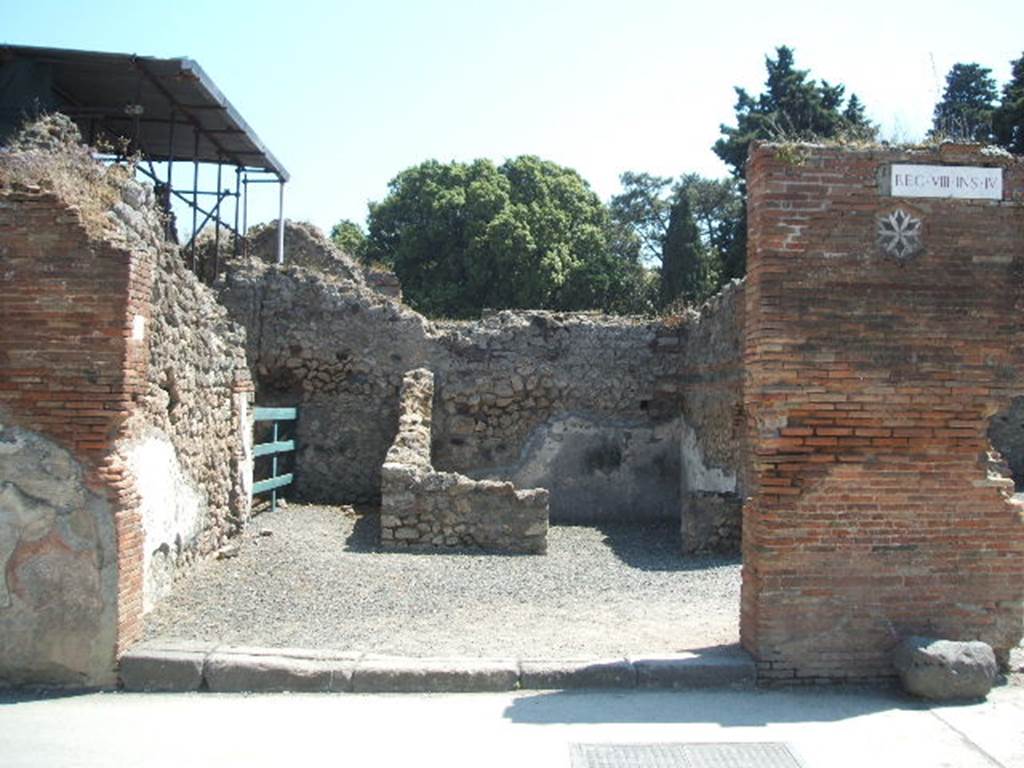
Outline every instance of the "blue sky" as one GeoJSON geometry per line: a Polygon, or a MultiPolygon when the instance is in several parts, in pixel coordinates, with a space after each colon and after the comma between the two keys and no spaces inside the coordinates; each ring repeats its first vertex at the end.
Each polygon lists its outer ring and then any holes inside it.
{"type": "MultiPolygon", "coordinates": [[[[959,2],[755,2],[669,2],[664,0],[508,2],[366,0],[362,2],[191,2],[0,0],[0,42],[115,51],[157,56],[187,56],[197,60],[292,174],[286,197],[286,215],[328,227],[342,217],[363,221],[367,202],[385,196],[388,181],[402,169],[427,159],[505,158],[529,152],[577,169],[605,200],[618,190],[618,174],[627,169],[672,176],[691,171],[719,177],[727,171],[710,149],[723,122],[732,123],[736,84],[757,93],[764,79],[764,56],[783,43],[795,47],[797,64],[817,78],[845,84],[862,99],[885,139],[912,140],[924,135],[946,72],[958,60],[990,67],[1000,84],[1009,76],[1009,61],[1024,54],[1024,3],[1015,0],[959,2]]],[[[273,216],[277,200],[269,190],[250,220],[273,216]]]]}

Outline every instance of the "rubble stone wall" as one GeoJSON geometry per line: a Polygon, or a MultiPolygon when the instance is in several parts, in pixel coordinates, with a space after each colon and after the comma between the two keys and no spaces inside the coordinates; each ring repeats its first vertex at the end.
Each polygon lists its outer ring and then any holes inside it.
{"type": "Polygon", "coordinates": [[[685,330],[661,323],[588,314],[570,314],[501,312],[476,323],[442,324],[440,343],[444,364],[439,367],[434,449],[435,466],[481,478],[508,479],[523,487],[545,487],[551,491],[552,520],[559,522],[593,522],[650,518],[679,519],[678,383],[675,376],[685,347],[685,330]]]}
{"type": "MultiPolygon", "coordinates": [[[[741,398],[739,321],[715,319],[734,310],[736,289],[706,312],[669,321],[618,318],[586,313],[499,312],[475,322],[432,322],[357,282],[296,267],[277,268],[253,261],[232,265],[220,296],[234,319],[249,329],[247,349],[262,403],[300,407],[295,494],[311,500],[375,503],[380,500],[380,469],[397,428],[400,385],[405,371],[424,366],[435,375],[431,462],[436,469],[482,479],[509,480],[522,487],[544,487],[550,490],[550,514],[553,522],[593,522],[651,518],[678,519],[684,501],[680,481],[684,461],[699,458],[702,468],[686,491],[687,510],[698,517],[710,508],[718,523],[697,526],[724,549],[737,540],[739,484],[709,485],[706,478],[723,474],[733,478],[740,450],[731,443],[741,398]],[[689,429],[690,453],[682,452],[683,408],[689,386],[695,408],[704,400],[716,402],[716,417],[695,416],[689,429]],[[702,343],[724,344],[723,350],[702,353],[717,367],[702,373],[693,346],[702,343]],[[725,523],[718,496],[729,494],[733,521],[725,523]]],[[[693,533],[691,550],[705,545],[693,533]]]]}
{"type": "Polygon", "coordinates": [[[737,552],[740,545],[743,500],[747,493],[749,469],[743,394],[744,284],[735,281],[701,308],[698,315],[690,319],[680,385],[682,410],[680,429],[681,502],[682,506],[681,527],[683,552],[737,552]]]}
{"type": "Polygon", "coordinates": [[[548,522],[548,491],[541,489],[517,490],[511,482],[488,480],[477,481],[453,472],[436,472],[431,465],[431,428],[434,403],[434,376],[428,369],[417,369],[406,374],[403,380],[398,430],[382,468],[382,493],[380,542],[385,548],[471,547],[493,551],[545,553],[548,522]]]}
{"type": "Polygon", "coordinates": [[[229,321],[211,290],[190,273],[176,248],[157,247],[149,320],[145,330],[149,355],[145,392],[131,429],[131,437],[122,449],[140,485],[144,533],[144,611],[148,611],[170,591],[175,575],[197,557],[211,553],[242,528],[249,516],[252,469],[251,446],[251,412],[252,386],[244,354],[244,331],[229,321]]]}
{"type": "Polygon", "coordinates": [[[754,148],[747,166],[750,229],[746,294],[746,408],[750,449],[752,499],[744,514],[741,642],[758,660],[762,679],[813,680],[892,677],[890,652],[903,636],[920,635],[988,642],[1003,659],[1021,637],[1024,603],[1024,507],[1012,500],[1013,483],[990,458],[989,425],[1024,390],[1024,341],[1020,275],[1024,260],[1024,168],[1019,161],[978,146],[906,150],[765,146],[754,148]],[[1003,198],[966,200],[892,196],[887,183],[893,163],[1002,168],[1003,198]]]}

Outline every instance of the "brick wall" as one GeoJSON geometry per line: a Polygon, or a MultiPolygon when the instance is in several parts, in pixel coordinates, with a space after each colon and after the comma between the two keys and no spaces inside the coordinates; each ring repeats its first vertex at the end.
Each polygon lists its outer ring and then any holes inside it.
{"type": "MultiPolygon", "coordinates": [[[[129,645],[141,633],[141,538],[134,483],[113,449],[132,411],[134,399],[144,390],[148,352],[144,342],[132,338],[134,317],[147,315],[153,268],[147,253],[117,248],[89,236],[81,224],[76,211],[49,193],[29,189],[4,192],[0,199],[0,371],[0,402],[4,425],[25,428],[58,444],[80,463],[89,490],[108,501],[114,521],[98,518],[79,525],[73,533],[53,538],[55,551],[81,546],[95,569],[102,571],[110,557],[117,557],[117,594],[107,594],[101,579],[95,599],[107,610],[116,604],[117,647],[129,645]],[[101,533],[112,525],[116,536],[116,555],[101,533]]],[[[86,682],[103,682],[112,675],[114,647],[96,652],[107,657],[106,669],[69,670],[86,682]]],[[[61,610],[73,613],[81,608],[74,603],[79,595],[52,594],[53,601],[68,600],[61,610]]],[[[9,562],[18,560],[18,547],[29,547],[30,537],[21,536],[9,562]]],[[[33,642],[47,642],[42,627],[33,642]]],[[[56,668],[62,660],[41,660],[56,668]]],[[[70,514],[74,510],[60,509],[57,516],[70,514]]]]}
{"type": "Polygon", "coordinates": [[[987,641],[1003,655],[1020,640],[1024,591],[1024,529],[1021,504],[1011,502],[1012,485],[987,458],[989,420],[1023,390],[1020,271],[1024,255],[1024,169],[1019,162],[964,146],[910,152],[763,145],[753,148],[747,167],[749,228],[744,396],[753,466],[743,532],[742,644],[758,658],[763,679],[881,678],[892,674],[888,653],[900,637],[913,633],[987,641]],[[891,162],[1004,167],[1003,201],[912,199],[887,196],[885,174],[891,162]],[[920,252],[903,258],[885,253],[876,239],[880,219],[900,210],[920,222],[920,252]]]}
{"type": "MultiPolygon", "coordinates": [[[[143,614],[171,589],[176,574],[198,556],[212,552],[248,521],[251,480],[251,382],[244,359],[244,333],[229,321],[210,290],[184,269],[179,254],[162,240],[162,226],[148,190],[126,177],[110,184],[83,176],[71,180],[114,199],[106,216],[83,210],[61,195],[11,180],[0,165],[0,573],[0,682],[105,685],[113,683],[115,656],[142,636],[143,614]]],[[[57,155],[35,158],[39,168],[62,167],[57,155]]]]}

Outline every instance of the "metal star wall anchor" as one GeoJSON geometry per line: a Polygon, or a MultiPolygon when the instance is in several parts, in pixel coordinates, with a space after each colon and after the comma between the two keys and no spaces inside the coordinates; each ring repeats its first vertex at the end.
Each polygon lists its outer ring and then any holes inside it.
{"type": "Polygon", "coordinates": [[[878,243],[884,253],[894,257],[899,261],[906,261],[922,250],[921,233],[921,220],[914,217],[902,210],[898,209],[886,215],[881,216],[877,222],[877,231],[878,243]]]}

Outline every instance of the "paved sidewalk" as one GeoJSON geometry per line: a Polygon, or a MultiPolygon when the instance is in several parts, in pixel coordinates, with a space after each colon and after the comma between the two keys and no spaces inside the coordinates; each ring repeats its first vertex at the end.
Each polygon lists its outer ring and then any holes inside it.
{"type": "Polygon", "coordinates": [[[27,766],[218,766],[376,766],[569,767],[570,745],[702,742],[784,742],[806,768],[937,768],[1024,768],[1024,688],[1003,686],[993,691],[986,703],[932,708],[890,692],[863,692],[831,689],[802,691],[724,690],[676,692],[522,692],[489,694],[377,695],[237,694],[95,694],[46,699],[0,698],[0,763],[7,768],[27,766]]]}

